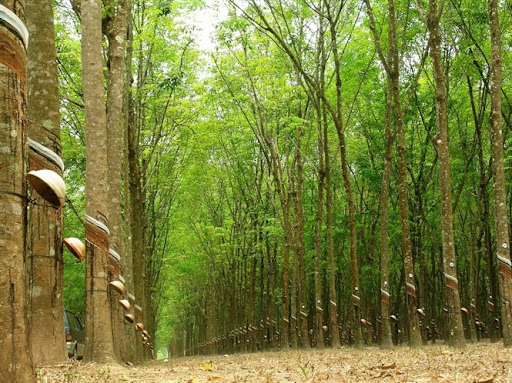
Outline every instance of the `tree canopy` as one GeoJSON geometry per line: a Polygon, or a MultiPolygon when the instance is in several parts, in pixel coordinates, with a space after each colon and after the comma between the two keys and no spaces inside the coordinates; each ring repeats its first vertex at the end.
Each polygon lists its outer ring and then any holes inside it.
{"type": "MultiPolygon", "coordinates": [[[[119,195],[107,203],[119,204],[121,268],[143,312],[144,323],[158,349],[176,355],[215,352],[252,351],[274,348],[324,346],[409,343],[413,347],[441,338],[458,347],[482,337],[501,338],[510,346],[510,224],[512,200],[511,172],[512,52],[510,1],[364,0],[322,0],[130,1],[126,37],[109,32],[122,1],[102,1],[103,81],[107,114],[114,104],[120,113],[120,161],[119,195]],[[109,50],[118,38],[126,43],[119,106],[108,96],[115,63],[109,50]],[[213,15],[220,8],[209,46],[203,44],[191,19],[207,9],[213,15]]],[[[64,237],[85,237],[86,154],[92,144],[86,141],[85,113],[89,103],[80,61],[82,30],[79,2],[56,1],[55,32],[59,77],[62,148],[69,201],[64,208],[64,237]]],[[[68,253],[64,254],[64,307],[86,319],[85,292],[86,267],[68,253]]]]}

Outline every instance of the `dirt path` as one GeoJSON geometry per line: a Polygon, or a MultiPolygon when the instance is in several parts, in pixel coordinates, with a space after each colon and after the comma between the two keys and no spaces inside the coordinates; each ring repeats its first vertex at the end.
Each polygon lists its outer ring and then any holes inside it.
{"type": "Polygon", "coordinates": [[[288,382],[442,382],[512,382],[512,355],[510,350],[503,348],[502,344],[481,343],[477,345],[470,345],[463,351],[435,345],[426,347],[421,350],[411,350],[403,347],[390,351],[382,351],[377,348],[369,347],[359,351],[348,348],[305,351],[271,352],[248,354],[209,356],[197,356],[152,362],[140,367],[111,366],[73,362],[49,368],[38,369],[38,383],[63,382],[69,383],[106,382],[139,382],[172,383],[176,382],[191,383],[214,382],[263,382],[267,383],[288,382]]]}

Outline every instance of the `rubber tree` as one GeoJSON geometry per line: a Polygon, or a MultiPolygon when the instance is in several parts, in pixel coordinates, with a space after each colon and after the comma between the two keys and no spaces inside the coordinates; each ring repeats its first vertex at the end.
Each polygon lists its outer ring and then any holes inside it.
{"type": "MultiPolygon", "coordinates": [[[[406,146],[406,137],[403,108],[400,96],[400,63],[398,45],[396,19],[396,8],[393,0],[388,0],[388,51],[386,57],[381,46],[370,0],[365,0],[370,23],[370,27],[378,55],[387,75],[388,87],[388,98],[393,101],[391,106],[396,129],[398,152],[398,168],[399,178],[398,193],[400,216],[402,231],[402,249],[404,261],[404,270],[406,282],[406,297],[408,314],[409,334],[409,343],[412,348],[420,347],[422,343],[418,315],[416,284],[415,280],[409,219],[406,146]]],[[[382,280],[382,302],[385,309],[389,301],[388,287],[389,276],[382,280]]],[[[387,245],[381,242],[384,265],[386,265],[387,245]]],[[[386,334],[389,314],[383,312],[384,330],[386,334]]],[[[389,180],[387,185],[383,185],[383,196],[388,194],[389,180]]],[[[388,231],[386,219],[383,215],[384,232],[388,231]]],[[[385,168],[383,179],[389,177],[385,168]]],[[[387,214],[387,206],[381,213],[387,214]]],[[[382,242],[386,239],[381,237],[382,242]]],[[[384,272],[383,277],[388,273],[384,272]]]]}
{"type": "Polygon", "coordinates": [[[24,24],[25,15],[24,1],[12,2],[0,1],[0,66],[0,165],[2,169],[0,176],[0,210],[2,217],[0,224],[0,322],[0,375],[3,382],[35,382],[28,340],[28,327],[26,306],[25,264],[27,220],[26,178],[25,171],[26,167],[27,89],[27,68],[26,45],[28,41],[28,33],[24,24]]]}
{"type": "Polygon", "coordinates": [[[106,107],[104,97],[102,47],[102,13],[101,2],[97,0],[82,0],[81,5],[82,40],[82,63],[84,90],[86,137],[86,231],[86,321],[85,325],[86,339],[84,360],[89,361],[108,362],[113,360],[114,354],[108,283],[109,241],[108,217],[107,132],[106,107]]]}
{"type": "MultiPolygon", "coordinates": [[[[36,191],[31,191],[31,197],[35,202],[30,210],[29,231],[29,256],[28,261],[29,283],[29,302],[31,333],[30,337],[34,366],[56,364],[65,361],[67,357],[65,340],[63,312],[63,274],[62,241],[62,209],[54,206],[40,197],[36,191]]],[[[61,157],[58,76],[54,32],[53,2],[49,0],[38,1],[28,0],[26,4],[27,27],[30,33],[30,44],[27,51],[28,59],[28,134],[30,141],[30,170],[49,169],[62,176],[63,164],[61,157]]]]}
{"type": "Polygon", "coordinates": [[[500,278],[499,283],[500,289],[504,346],[508,347],[512,346],[512,306],[511,302],[512,292],[512,272],[509,245],[509,227],[507,207],[504,156],[504,136],[502,128],[502,104],[501,100],[502,80],[501,29],[500,31],[498,4],[497,0],[487,0],[490,25],[491,47],[492,62],[490,67],[491,75],[491,84],[490,88],[491,102],[491,113],[490,117],[494,181],[496,230],[496,249],[499,267],[500,278]]]}
{"type": "MultiPolygon", "coordinates": [[[[110,243],[110,249],[117,253],[121,258],[122,270],[125,280],[128,280],[127,286],[131,286],[131,262],[126,263],[122,235],[122,220],[121,199],[123,164],[123,110],[125,75],[125,56],[129,11],[131,2],[127,0],[119,0],[111,3],[115,12],[106,19],[106,33],[108,41],[108,65],[107,120],[109,204],[108,217],[111,232],[110,243]]],[[[124,324],[124,314],[123,309],[118,303],[119,296],[111,294],[112,321],[114,337],[114,346],[117,357],[123,360],[133,360],[133,351],[131,346],[135,341],[132,326],[124,324]]]]}
{"type": "Polygon", "coordinates": [[[442,250],[445,288],[445,300],[447,308],[448,343],[453,346],[462,348],[466,346],[462,321],[457,272],[453,223],[453,214],[451,184],[451,170],[450,163],[447,100],[447,80],[443,65],[443,60],[441,51],[442,37],[440,20],[443,12],[443,5],[439,6],[438,0],[429,0],[427,11],[420,0],[416,2],[420,9],[430,34],[430,55],[432,59],[434,77],[436,101],[436,120],[437,132],[433,139],[434,145],[439,156],[439,179],[441,203],[441,216],[442,250]]]}

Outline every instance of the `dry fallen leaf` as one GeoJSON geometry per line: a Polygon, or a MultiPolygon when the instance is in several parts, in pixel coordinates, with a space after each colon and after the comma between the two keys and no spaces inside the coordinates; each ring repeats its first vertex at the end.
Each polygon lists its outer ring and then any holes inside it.
{"type": "Polygon", "coordinates": [[[95,383],[104,382],[106,378],[105,372],[109,367],[109,382],[149,382],[216,383],[227,382],[246,383],[259,382],[264,383],[291,382],[318,383],[341,382],[365,382],[372,383],[413,381],[417,383],[448,382],[486,383],[511,382],[509,371],[512,367],[512,355],[504,353],[502,344],[492,344],[487,341],[468,345],[463,354],[442,345],[426,346],[420,351],[399,347],[393,350],[382,351],[375,347],[369,347],[362,353],[351,348],[315,350],[288,350],[277,353],[273,351],[263,351],[252,354],[237,354],[226,357],[220,355],[183,357],[174,359],[152,361],[142,366],[127,367],[123,365],[104,365],[73,361],[50,367],[38,368],[37,373],[38,383],[69,383],[88,382],[95,383]],[[298,366],[303,366],[308,376],[307,378],[298,366]],[[372,356],[367,359],[361,355],[372,356]]]}

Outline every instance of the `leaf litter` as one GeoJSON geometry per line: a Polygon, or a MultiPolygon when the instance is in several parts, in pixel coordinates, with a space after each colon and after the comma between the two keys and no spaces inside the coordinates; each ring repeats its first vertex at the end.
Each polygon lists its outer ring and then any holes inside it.
{"type": "Polygon", "coordinates": [[[250,354],[216,355],[203,355],[148,362],[142,366],[114,365],[105,365],[72,361],[52,367],[43,367],[36,370],[38,383],[76,382],[185,383],[224,382],[274,383],[365,382],[404,382],[427,383],[442,382],[473,383],[491,383],[512,382],[512,355],[499,343],[493,344],[483,342],[476,344],[469,344],[466,349],[460,350],[441,345],[430,345],[418,350],[412,350],[405,346],[396,347],[392,350],[381,350],[377,347],[366,347],[362,350],[356,350],[346,346],[338,349],[309,350],[269,351],[250,354]]]}

